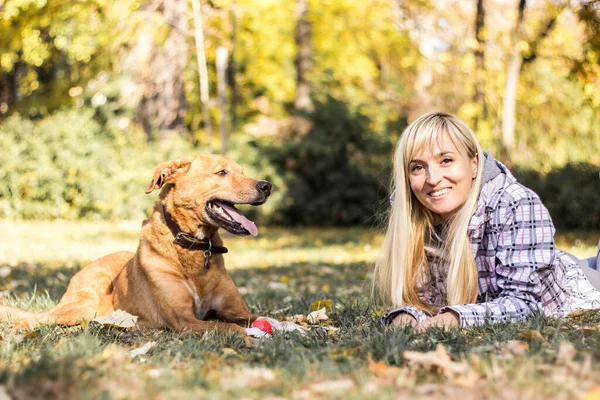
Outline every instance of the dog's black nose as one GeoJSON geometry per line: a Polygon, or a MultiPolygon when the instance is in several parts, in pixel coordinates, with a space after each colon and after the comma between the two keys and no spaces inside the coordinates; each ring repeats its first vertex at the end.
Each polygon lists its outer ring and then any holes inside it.
{"type": "Polygon", "coordinates": [[[256,186],[256,187],[259,191],[267,196],[269,196],[271,191],[272,185],[270,182],[266,181],[259,181],[256,186]]]}

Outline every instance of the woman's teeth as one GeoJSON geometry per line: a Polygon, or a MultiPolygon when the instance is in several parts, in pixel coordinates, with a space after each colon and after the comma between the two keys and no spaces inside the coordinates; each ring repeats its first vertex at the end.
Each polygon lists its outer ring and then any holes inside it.
{"type": "Polygon", "coordinates": [[[430,193],[430,196],[433,197],[438,197],[446,194],[452,189],[448,188],[445,188],[447,189],[444,189],[430,193]]]}

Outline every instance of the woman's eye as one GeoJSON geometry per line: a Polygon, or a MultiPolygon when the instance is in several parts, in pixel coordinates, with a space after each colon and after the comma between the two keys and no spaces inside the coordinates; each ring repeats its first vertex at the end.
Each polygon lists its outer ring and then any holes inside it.
{"type": "Polygon", "coordinates": [[[216,174],[220,176],[223,176],[227,175],[227,171],[225,170],[221,170],[216,173],[216,174]]]}
{"type": "Polygon", "coordinates": [[[453,160],[450,158],[446,158],[442,160],[442,163],[447,164],[452,162],[453,160]]]}
{"type": "Polygon", "coordinates": [[[421,171],[424,168],[420,165],[416,165],[411,168],[411,172],[413,172],[413,173],[421,171]]]}

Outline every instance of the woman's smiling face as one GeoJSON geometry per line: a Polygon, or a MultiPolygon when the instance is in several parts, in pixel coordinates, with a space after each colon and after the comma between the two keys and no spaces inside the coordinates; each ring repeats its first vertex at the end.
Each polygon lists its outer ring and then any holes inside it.
{"type": "Polygon", "coordinates": [[[477,173],[477,157],[472,158],[468,156],[466,148],[461,144],[456,145],[446,132],[433,146],[424,146],[410,161],[408,167],[408,175],[412,191],[420,203],[426,208],[444,218],[448,217],[465,202],[470,191],[477,173]]]}

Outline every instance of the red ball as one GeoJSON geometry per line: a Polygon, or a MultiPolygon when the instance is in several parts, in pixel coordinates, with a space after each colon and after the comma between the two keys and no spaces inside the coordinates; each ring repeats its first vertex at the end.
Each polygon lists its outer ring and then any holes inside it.
{"type": "Polygon", "coordinates": [[[251,327],[253,327],[257,328],[266,333],[271,334],[272,334],[273,330],[271,324],[266,320],[260,319],[256,319],[251,325],[251,327]]]}

